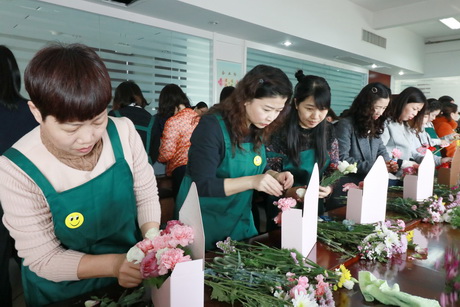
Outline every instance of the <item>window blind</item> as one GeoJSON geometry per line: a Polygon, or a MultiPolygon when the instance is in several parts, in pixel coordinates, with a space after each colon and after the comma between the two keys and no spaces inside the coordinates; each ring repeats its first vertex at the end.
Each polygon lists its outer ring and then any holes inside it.
{"type": "MultiPolygon", "coordinates": [[[[80,43],[90,46],[100,55],[107,67],[111,78],[113,90],[123,81],[132,80],[138,84],[150,105],[146,108],[153,114],[158,104],[159,91],[167,84],[174,83],[180,86],[190,99],[192,106],[201,101],[208,103],[212,101],[212,72],[211,65],[212,61],[211,44],[210,40],[172,31],[64,7],[46,3],[27,0],[5,1],[0,14],[2,25],[0,32],[1,43],[11,49],[15,55],[22,74],[30,59],[37,51],[50,42],[71,43],[80,43]]],[[[23,90],[23,94],[27,97],[27,93],[23,90]]]]}
{"type": "Polygon", "coordinates": [[[297,83],[295,76],[296,70],[302,69],[305,75],[310,74],[320,76],[326,79],[331,89],[331,107],[337,115],[349,107],[354,99],[360,91],[367,83],[367,78],[366,74],[335,67],[295,58],[251,48],[247,48],[247,71],[260,64],[270,65],[279,68],[285,72],[295,87],[297,83]]]}

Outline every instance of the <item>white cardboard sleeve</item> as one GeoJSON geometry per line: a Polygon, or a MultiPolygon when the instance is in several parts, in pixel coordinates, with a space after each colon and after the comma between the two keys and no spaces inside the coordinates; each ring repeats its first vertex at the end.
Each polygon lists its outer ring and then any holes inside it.
{"type": "Polygon", "coordinates": [[[403,182],[403,197],[413,199],[417,201],[422,201],[433,195],[434,177],[435,169],[435,165],[433,155],[431,151],[427,150],[425,155],[422,161],[419,166],[418,170],[417,175],[405,175],[403,182]]]}
{"type": "Polygon", "coordinates": [[[356,223],[362,224],[369,223],[373,223],[385,220],[388,183],[388,171],[384,160],[382,156],[379,156],[364,180],[364,185],[362,190],[360,189],[351,188],[348,192],[347,198],[346,219],[352,220],[356,223]]]}
{"type": "Polygon", "coordinates": [[[192,183],[189,192],[179,213],[179,220],[193,228],[194,234],[194,241],[189,247],[191,251],[192,261],[179,263],[175,267],[171,275],[163,284],[159,289],[152,287],[152,301],[155,307],[169,307],[198,306],[204,306],[204,256],[205,252],[204,243],[204,232],[198,195],[195,183],[192,183]]]}
{"type": "Polygon", "coordinates": [[[306,258],[316,243],[317,239],[318,206],[319,186],[319,173],[317,164],[314,165],[313,171],[304,196],[304,204],[303,209],[292,209],[283,212],[281,219],[281,244],[282,248],[291,249],[295,249],[306,258]]]}

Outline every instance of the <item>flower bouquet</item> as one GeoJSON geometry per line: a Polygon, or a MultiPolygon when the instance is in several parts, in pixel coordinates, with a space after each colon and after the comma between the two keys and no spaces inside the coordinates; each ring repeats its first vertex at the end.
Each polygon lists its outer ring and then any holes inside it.
{"type": "Polygon", "coordinates": [[[413,234],[412,230],[406,233],[404,230],[405,228],[405,223],[401,220],[397,220],[396,223],[390,221],[380,222],[375,226],[374,232],[365,237],[358,247],[362,259],[367,259],[373,261],[386,262],[394,256],[393,255],[406,253],[409,244],[412,240],[413,234]]]}
{"type": "Polygon", "coordinates": [[[153,285],[160,288],[164,282],[171,274],[175,267],[178,263],[192,260],[185,248],[192,243],[194,238],[192,228],[177,220],[172,220],[167,222],[166,228],[160,231],[156,229],[152,229],[148,231],[144,240],[139,242],[128,251],[127,256],[127,260],[140,265],[140,269],[142,276],[148,284],[153,285]]]}
{"type": "Polygon", "coordinates": [[[340,161],[338,164],[337,168],[331,175],[327,177],[323,177],[323,178],[320,183],[321,186],[326,187],[332,185],[336,182],[342,177],[348,174],[357,172],[357,163],[350,164],[346,161],[340,161]]]}
{"type": "Polygon", "coordinates": [[[212,263],[207,263],[205,273],[205,284],[212,288],[211,298],[231,304],[238,302],[244,306],[322,306],[335,306],[332,296],[332,290],[342,287],[352,289],[356,281],[347,269],[343,266],[333,271],[325,269],[307,258],[302,257],[300,253],[293,249],[280,249],[266,246],[262,244],[254,245],[233,241],[229,238],[217,244],[222,251],[218,256],[214,258],[212,263]]]}

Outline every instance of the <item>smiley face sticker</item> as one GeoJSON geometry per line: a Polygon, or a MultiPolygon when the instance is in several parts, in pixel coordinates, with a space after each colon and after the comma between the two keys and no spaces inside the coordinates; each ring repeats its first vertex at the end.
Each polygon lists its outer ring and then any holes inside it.
{"type": "Polygon", "coordinates": [[[260,166],[262,164],[262,160],[261,156],[257,155],[254,158],[253,162],[255,166],[260,166]]]}
{"type": "Polygon", "coordinates": [[[74,213],[70,213],[65,219],[65,225],[69,228],[74,229],[79,227],[83,224],[84,220],[84,218],[82,214],[78,212],[72,212],[74,213]]]}

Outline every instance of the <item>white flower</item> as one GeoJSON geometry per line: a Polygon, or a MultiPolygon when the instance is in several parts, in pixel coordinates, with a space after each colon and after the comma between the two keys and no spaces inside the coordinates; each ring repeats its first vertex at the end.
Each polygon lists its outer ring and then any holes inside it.
{"type": "Polygon", "coordinates": [[[350,290],[353,289],[355,283],[351,280],[348,280],[344,281],[343,285],[346,289],[350,290]]]}
{"type": "Polygon", "coordinates": [[[145,237],[151,240],[153,240],[154,237],[155,239],[155,237],[160,235],[160,230],[157,228],[153,228],[149,229],[145,235],[145,237]]]}
{"type": "Polygon", "coordinates": [[[136,246],[132,246],[128,252],[126,257],[128,262],[134,262],[135,264],[139,264],[145,256],[144,252],[139,248],[136,246]]]}
{"type": "Polygon", "coordinates": [[[386,246],[384,243],[380,243],[375,247],[374,251],[377,255],[381,255],[381,254],[384,250],[386,246]]]}
{"type": "Polygon", "coordinates": [[[356,162],[352,164],[347,167],[345,171],[347,174],[350,173],[357,173],[357,164],[356,162]]]}
{"type": "Polygon", "coordinates": [[[342,173],[345,173],[346,169],[351,165],[346,161],[340,161],[339,163],[338,161],[338,165],[337,169],[342,173]]]}
{"type": "Polygon", "coordinates": [[[299,198],[303,198],[305,196],[306,190],[307,189],[302,188],[298,188],[296,191],[296,193],[299,198]]]}
{"type": "Polygon", "coordinates": [[[296,296],[292,301],[293,306],[296,307],[318,307],[318,305],[315,299],[314,298],[312,299],[309,295],[301,294],[296,294],[296,296]]]}

